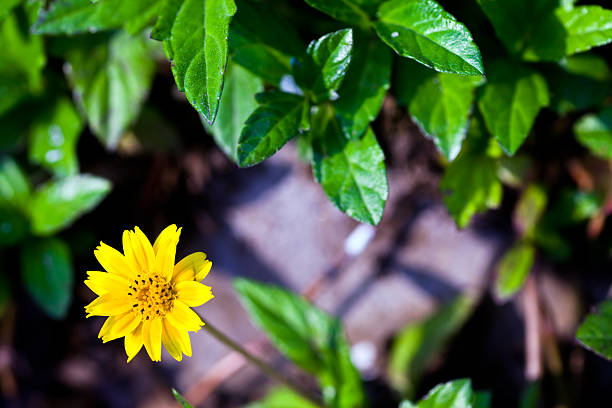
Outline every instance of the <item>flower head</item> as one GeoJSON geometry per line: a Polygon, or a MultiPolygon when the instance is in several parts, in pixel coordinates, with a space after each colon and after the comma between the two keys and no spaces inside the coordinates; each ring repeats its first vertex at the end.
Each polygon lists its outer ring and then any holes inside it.
{"type": "Polygon", "coordinates": [[[125,348],[129,362],[144,346],[152,361],[161,361],[161,343],[176,360],[181,361],[183,353],[188,356],[192,355],[189,331],[197,332],[204,324],[200,318],[190,307],[197,307],[213,298],[211,288],[199,283],[210,271],[212,264],[201,251],[187,256],[175,265],[176,246],[182,229],[171,224],[161,232],[153,245],[138,227],[123,232],[123,254],[102,242],[93,253],[106,271],[88,271],[88,279],[84,282],[98,297],[84,308],[88,316],[108,316],[98,335],[104,342],[125,337],[125,348]]]}

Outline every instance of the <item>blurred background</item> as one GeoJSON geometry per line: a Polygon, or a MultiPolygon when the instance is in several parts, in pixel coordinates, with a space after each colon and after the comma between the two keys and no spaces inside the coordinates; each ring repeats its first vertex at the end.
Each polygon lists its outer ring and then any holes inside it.
{"type": "MultiPolygon", "coordinates": [[[[264,394],[271,382],[204,332],[192,335],[193,356],[177,364],[164,350],[161,364],[152,363],[142,351],[128,366],[121,340],[103,344],[97,337],[103,318],[85,318],[83,309],[95,296],[83,283],[87,271],[100,269],[92,251],[100,240],[119,249],[123,230],[138,226],[152,239],[171,222],[184,227],[176,259],[195,251],[206,251],[214,266],[204,283],[213,287],[215,298],[197,311],[243,345],[295,376],[302,376],[266,343],[265,336],[249,322],[231,287],[232,278],[242,276],[282,285],[308,296],[315,304],[342,319],[352,346],[351,355],[364,379],[373,407],[395,406],[400,388],[420,396],[436,384],[453,378],[470,377],[476,390],[492,390],[494,407],[517,407],[539,393],[539,406],[602,407],[612,385],[612,364],[576,344],[575,331],[589,309],[607,297],[612,280],[610,265],[612,231],[605,221],[610,208],[601,203],[587,220],[559,228],[557,240],[538,255],[525,289],[509,302],[500,302],[491,292],[499,260],[517,236],[515,207],[520,191],[506,187],[500,208],[475,217],[467,228],[460,230],[446,210],[439,184],[445,164],[432,142],[423,135],[391,93],[372,127],[386,155],[390,192],[382,222],[376,228],[357,223],[336,209],[313,179],[310,166],[300,161],[292,142],[263,164],[239,170],[215,145],[198,116],[178,90],[161,50],[153,44],[148,52],[159,57],[150,69],[152,85],[134,125],[120,135],[115,152],[107,150],[84,123],[73,132],[79,171],[98,178],[77,180],[94,187],[83,195],[82,215],[50,227],[36,220],[39,230],[53,232],[55,242],[43,244],[26,234],[22,215],[9,204],[2,211],[0,358],[0,387],[2,407],[175,407],[169,388],[175,387],[197,407],[241,407],[264,394]],[[535,318],[544,344],[538,383],[525,370],[530,365],[525,338],[535,318]],[[56,273],[55,281],[41,283],[36,265],[45,265],[56,273]],[[524,293],[537,289],[536,317],[524,293]],[[57,300],[49,286],[69,295],[57,300]],[[39,304],[47,296],[48,311],[39,304]]],[[[546,184],[553,203],[567,190],[578,191],[591,181],[607,192],[612,180],[609,162],[591,157],[570,135],[577,113],[559,116],[545,109],[536,120],[535,134],[523,149],[531,161],[531,176],[546,184]]],[[[0,179],[3,203],[14,203],[19,193],[11,184],[22,172],[32,185],[49,183],[55,170],[36,161],[25,126],[56,98],[71,98],[64,75],[71,67],[63,59],[62,38],[48,40],[49,54],[45,70],[45,90],[6,109],[0,117],[3,152],[0,179]]],[[[278,13],[297,28],[305,42],[339,27],[338,23],[297,0],[278,7],[278,13]]],[[[73,209],[60,198],[70,195],[70,186],[45,186],[60,200],[39,198],[34,205],[40,219],[49,220],[73,209]]],[[[485,25],[482,12],[470,2],[445,2],[443,6],[470,27],[485,25]]],[[[475,38],[480,47],[496,48],[493,32],[475,38]]],[[[71,113],[51,115],[43,132],[69,118],[71,113]]],[[[609,47],[595,51],[609,66],[612,58],[609,47]]],[[[13,81],[6,73],[1,82],[13,81]]]]}

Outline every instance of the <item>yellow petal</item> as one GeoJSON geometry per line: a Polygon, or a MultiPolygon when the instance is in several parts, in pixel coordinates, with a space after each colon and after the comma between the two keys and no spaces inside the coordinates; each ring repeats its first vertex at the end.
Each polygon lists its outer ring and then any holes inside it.
{"type": "Polygon", "coordinates": [[[123,250],[126,262],[132,270],[137,271],[138,274],[142,271],[140,265],[137,260],[134,248],[132,244],[131,235],[131,231],[125,230],[123,233],[122,238],[123,250]]]}
{"type": "Polygon", "coordinates": [[[133,233],[132,231],[130,235],[133,250],[134,249],[135,256],[142,270],[148,272],[153,272],[153,268],[155,265],[155,255],[152,247],[150,242],[143,232],[136,226],[133,233]]]}
{"type": "Polygon", "coordinates": [[[100,246],[98,246],[94,252],[94,254],[104,269],[108,272],[122,276],[129,280],[135,275],[135,271],[131,270],[125,259],[124,255],[115,249],[101,242],[100,241],[100,246]]]}
{"type": "Polygon", "coordinates": [[[181,346],[179,341],[177,341],[176,337],[171,334],[175,334],[168,330],[168,326],[172,326],[164,319],[162,323],[162,342],[164,346],[170,355],[178,361],[182,361],[182,353],[181,346]]]}
{"type": "Polygon", "coordinates": [[[88,313],[87,317],[96,316],[110,316],[122,314],[130,310],[131,306],[130,299],[126,296],[117,296],[109,294],[105,294],[95,299],[95,300],[85,307],[85,311],[88,313]]]}
{"type": "Polygon", "coordinates": [[[208,274],[210,271],[212,266],[212,262],[210,260],[206,260],[204,264],[201,268],[196,274],[195,279],[195,281],[199,282],[203,280],[208,274]]]}
{"type": "Polygon", "coordinates": [[[127,362],[129,363],[139,352],[143,345],[143,337],[142,333],[143,323],[141,322],[131,333],[126,334],[124,344],[127,356],[128,357],[127,362]]]}
{"type": "Polygon", "coordinates": [[[128,293],[129,284],[128,280],[119,275],[106,272],[94,271],[87,271],[88,279],[84,282],[92,291],[98,295],[102,295],[108,293],[128,293]]]}
{"type": "Polygon", "coordinates": [[[173,224],[164,229],[160,234],[156,240],[153,247],[155,254],[155,271],[161,274],[169,281],[172,277],[173,273],[176,250],[180,235],[181,229],[180,227],[177,231],[176,225],[173,224]]]}
{"type": "Polygon", "coordinates": [[[153,361],[161,361],[162,332],[162,324],[161,319],[157,318],[158,319],[150,319],[151,323],[148,332],[148,340],[145,341],[145,348],[148,342],[150,348],[150,353],[153,361]]]}
{"type": "Polygon", "coordinates": [[[111,316],[109,317],[108,317],[103,325],[100,330],[99,335],[98,333],[98,338],[102,338],[110,329],[110,328],[116,319],[116,317],[115,316],[111,316]]]}
{"type": "MultiPolygon", "coordinates": [[[[197,252],[184,257],[174,268],[173,281],[178,282],[186,280],[195,280],[196,275],[206,268],[208,262],[206,259],[206,254],[202,252],[197,252]]],[[[211,270],[209,266],[207,270],[211,270]]]]}
{"type": "Polygon", "coordinates": [[[123,337],[135,330],[138,326],[141,320],[139,316],[130,311],[118,318],[110,328],[107,333],[102,339],[104,343],[118,338],[123,337]]]}
{"type": "Polygon", "coordinates": [[[180,330],[182,329],[197,332],[204,324],[198,315],[186,305],[176,298],[172,310],[166,314],[166,317],[174,327],[180,330]]]}
{"type": "Polygon", "coordinates": [[[192,356],[192,352],[190,340],[189,335],[187,330],[179,330],[166,319],[163,320],[164,330],[170,338],[178,344],[181,351],[186,355],[190,357],[192,356]]]}
{"type": "Polygon", "coordinates": [[[195,281],[183,281],[176,284],[177,298],[188,306],[191,307],[195,307],[200,306],[214,297],[211,291],[211,287],[207,286],[195,281]]]}

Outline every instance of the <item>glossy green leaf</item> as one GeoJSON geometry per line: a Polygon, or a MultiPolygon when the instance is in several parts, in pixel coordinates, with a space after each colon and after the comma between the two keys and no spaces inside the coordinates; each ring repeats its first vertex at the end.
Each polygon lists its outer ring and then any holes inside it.
{"type": "Polygon", "coordinates": [[[289,408],[287,407],[296,408],[318,408],[317,406],[306,400],[288,388],[276,388],[269,392],[263,399],[248,405],[244,408],[289,408]]]}
{"type": "Polygon", "coordinates": [[[230,26],[229,41],[231,57],[232,61],[239,64],[261,78],[273,84],[278,84],[284,75],[290,74],[291,70],[290,58],[303,54],[304,45],[295,28],[282,19],[275,16],[274,10],[267,7],[260,3],[255,5],[248,1],[242,1],[230,26]]]}
{"type": "Polygon", "coordinates": [[[252,166],[271,156],[281,148],[300,131],[300,121],[305,102],[303,98],[296,95],[279,92],[268,92],[257,96],[261,104],[248,118],[238,140],[237,153],[238,165],[243,166],[252,166]]]}
{"type": "Polygon", "coordinates": [[[37,118],[31,130],[31,137],[29,145],[29,160],[48,169],[60,177],[74,174],[78,172],[78,163],[76,155],[76,144],[83,125],[81,118],[71,102],[66,99],[60,99],[48,113],[37,118]]]}
{"type": "Polygon", "coordinates": [[[307,4],[333,17],[337,20],[354,25],[366,27],[369,25],[369,16],[359,5],[359,1],[351,0],[305,0],[307,4]]]}
{"type": "Polygon", "coordinates": [[[334,98],[335,92],[341,85],[348,70],[352,55],[353,39],[353,31],[348,28],[327,34],[320,38],[311,42],[308,47],[303,61],[295,60],[293,68],[295,77],[298,84],[302,89],[312,91],[315,102],[334,98]]]}
{"type": "Polygon", "coordinates": [[[377,116],[382,106],[383,101],[390,84],[392,56],[391,51],[383,44],[375,38],[371,38],[360,32],[356,32],[356,38],[354,43],[353,54],[347,74],[342,86],[339,90],[339,99],[335,101],[336,112],[338,116],[345,135],[350,138],[356,138],[362,135],[377,116]]]}
{"type": "Polygon", "coordinates": [[[236,11],[234,0],[207,0],[204,4],[199,0],[177,0],[164,7],[154,31],[154,38],[163,41],[167,56],[172,63],[172,69],[176,83],[180,91],[185,93],[188,100],[197,111],[203,115],[210,124],[214,122],[218,109],[223,86],[223,80],[228,57],[228,46],[229,24],[236,11]]]}
{"type": "Polygon", "coordinates": [[[46,63],[42,38],[30,35],[27,30],[28,22],[23,14],[14,13],[0,21],[0,42],[2,46],[2,55],[0,59],[0,115],[6,112],[30,94],[38,94],[42,91],[43,85],[42,70],[46,63]]]}
{"type": "Polygon", "coordinates": [[[0,205],[24,209],[27,205],[30,196],[31,190],[30,184],[26,176],[16,162],[9,155],[2,155],[0,158],[0,205]]]}
{"type": "Polygon", "coordinates": [[[254,323],[266,333],[273,344],[287,357],[304,370],[315,375],[321,384],[324,400],[328,406],[337,408],[360,407],[365,405],[365,397],[359,375],[349,359],[349,348],[339,321],[313,306],[300,296],[275,286],[263,284],[244,279],[234,280],[234,286],[241,301],[254,323]]]}
{"type": "Polygon", "coordinates": [[[612,158],[612,107],[609,107],[596,114],[589,114],[582,117],[574,126],[574,132],[578,141],[584,146],[590,150],[593,155],[606,159],[612,158]]]}
{"type": "Polygon", "coordinates": [[[447,208],[460,228],[466,227],[473,216],[477,213],[483,212],[491,208],[496,208],[500,205],[502,196],[502,186],[496,175],[496,164],[494,160],[485,156],[475,155],[461,155],[447,167],[440,184],[440,188],[444,194],[444,202],[447,208]]]}
{"type": "Polygon", "coordinates": [[[502,300],[507,300],[514,296],[522,287],[533,265],[535,256],[535,248],[530,244],[523,242],[519,242],[504,254],[498,265],[498,274],[495,286],[495,292],[497,297],[502,300]]]}
{"type": "Polygon", "coordinates": [[[99,31],[117,28],[125,24],[129,31],[134,33],[140,30],[153,21],[159,11],[162,0],[105,0],[95,3],[90,0],[57,0],[52,3],[50,8],[34,26],[34,31],[39,34],[73,34],[99,31]]]}
{"type": "Polygon", "coordinates": [[[29,231],[29,226],[28,221],[24,215],[15,208],[5,206],[0,203],[0,248],[14,245],[18,243],[26,237],[29,231]]]}
{"type": "Polygon", "coordinates": [[[93,46],[76,48],[69,52],[67,56],[68,67],[67,74],[75,95],[76,101],[86,116],[91,129],[107,148],[114,149],[125,131],[137,118],[151,86],[155,69],[155,62],[151,60],[144,38],[123,33],[118,33],[105,42],[93,46]]]}
{"type": "Polygon", "coordinates": [[[313,171],[317,180],[322,186],[329,199],[343,212],[359,221],[374,225],[380,222],[388,195],[388,186],[384,156],[372,130],[368,129],[362,138],[349,141],[345,138],[332,108],[321,107],[313,119],[312,125],[310,130],[314,155],[313,171]]]}
{"type": "Polygon", "coordinates": [[[418,322],[409,325],[401,330],[393,342],[389,356],[388,371],[388,377],[393,388],[406,397],[413,397],[417,389],[420,378],[424,371],[434,358],[439,355],[452,336],[460,329],[470,315],[473,309],[473,302],[468,296],[460,296],[455,299],[443,305],[430,316],[418,322]]]}
{"type": "Polygon", "coordinates": [[[437,71],[470,75],[484,75],[484,70],[480,53],[467,28],[448,13],[437,3],[432,0],[391,0],[382,4],[377,12],[379,20],[375,22],[375,29],[380,38],[402,56],[411,58],[437,71]]]}
{"type": "Polygon", "coordinates": [[[223,151],[227,156],[235,162],[238,162],[237,151],[239,138],[244,125],[247,119],[258,106],[254,96],[256,94],[263,91],[263,83],[259,78],[240,66],[234,64],[228,70],[225,81],[224,90],[221,100],[218,116],[216,122],[211,126],[206,123],[207,129],[211,132],[216,143],[223,151]]]}
{"type": "Polygon", "coordinates": [[[54,238],[28,241],[22,248],[21,257],[21,266],[23,282],[30,295],[46,314],[55,319],[60,319],[66,316],[72,297],[73,271],[69,248],[62,240],[54,238]]]}
{"type": "Polygon", "coordinates": [[[110,182],[105,179],[85,174],[66,177],[59,180],[50,181],[42,186],[33,193],[29,208],[32,226],[32,232],[37,235],[48,235],[56,232],[68,226],[75,220],[85,213],[91,210],[107,195],[111,188],[110,182]]]}
{"type": "Polygon", "coordinates": [[[184,398],[177,390],[173,388],[172,391],[172,393],[174,397],[178,403],[182,408],[193,408],[184,398]]]}
{"type": "Polygon", "coordinates": [[[471,381],[468,379],[460,379],[437,385],[437,386],[430,390],[428,394],[415,404],[405,401],[400,405],[400,408],[472,408],[474,398],[471,386],[471,381]]]}
{"type": "Polygon", "coordinates": [[[535,184],[531,184],[523,191],[514,211],[513,218],[514,226],[521,237],[528,238],[532,236],[536,226],[543,214],[547,204],[548,198],[546,192],[542,187],[535,184]]]}
{"type": "Polygon", "coordinates": [[[607,359],[612,360],[612,300],[606,300],[599,305],[597,312],[589,314],[579,328],[576,334],[577,340],[585,347],[590,350],[607,359]]]}
{"type": "Polygon", "coordinates": [[[509,155],[513,155],[523,143],[532,127],[541,108],[548,106],[549,102],[549,96],[546,82],[541,75],[526,67],[499,61],[489,66],[488,81],[482,89],[478,104],[487,127],[495,138],[509,155]]]}

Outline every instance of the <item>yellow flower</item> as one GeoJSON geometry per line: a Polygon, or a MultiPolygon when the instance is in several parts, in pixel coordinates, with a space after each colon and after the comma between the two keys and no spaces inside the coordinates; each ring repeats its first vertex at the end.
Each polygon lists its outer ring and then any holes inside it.
{"type": "Polygon", "coordinates": [[[211,288],[199,283],[210,271],[212,264],[206,257],[205,253],[199,252],[189,255],[175,265],[176,248],[181,230],[171,224],[161,232],[153,245],[137,226],[133,231],[126,230],[123,234],[123,254],[111,247],[101,242],[94,252],[96,257],[106,272],[88,271],[88,279],[84,282],[98,297],[84,308],[88,316],[109,316],[99,332],[103,342],[125,337],[125,348],[129,362],[144,346],[152,361],[161,361],[161,343],[176,360],[181,361],[183,353],[188,356],[192,355],[189,331],[197,332],[204,324],[200,318],[190,307],[197,307],[213,298],[211,288]]]}

